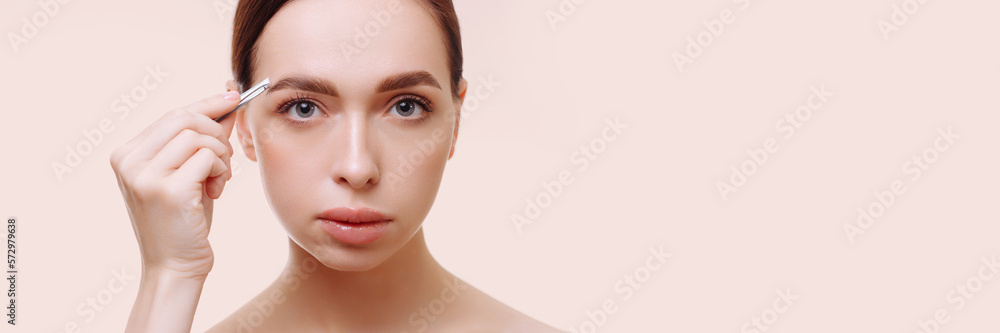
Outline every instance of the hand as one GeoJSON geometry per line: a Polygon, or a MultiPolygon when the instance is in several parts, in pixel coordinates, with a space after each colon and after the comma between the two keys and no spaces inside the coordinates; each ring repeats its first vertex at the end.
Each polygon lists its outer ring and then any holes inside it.
{"type": "Polygon", "coordinates": [[[110,159],[139,244],[144,270],[170,270],[192,278],[205,278],[214,265],[214,256],[207,238],[211,226],[214,200],[220,197],[226,182],[231,178],[230,161],[233,151],[229,140],[236,118],[234,114],[220,123],[211,120],[233,109],[239,103],[239,94],[233,91],[213,96],[168,113],[153,123],[133,139],[113,152],[110,159]]]}

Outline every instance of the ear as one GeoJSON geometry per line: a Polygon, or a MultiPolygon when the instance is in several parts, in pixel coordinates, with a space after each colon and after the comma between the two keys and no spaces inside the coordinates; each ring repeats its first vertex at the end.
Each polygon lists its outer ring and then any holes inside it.
{"type": "Polygon", "coordinates": [[[228,80],[226,83],[227,92],[228,91],[235,91],[239,92],[237,85],[234,80],[228,80]]]}
{"type": "Polygon", "coordinates": [[[236,123],[235,125],[240,145],[244,153],[248,159],[254,162],[257,162],[256,153],[252,135],[249,129],[248,124],[246,119],[247,115],[244,108],[236,111],[236,123]]]}
{"type": "MultiPolygon", "coordinates": [[[[253,142],[253,138],[248,126],[246,117],[245,107],[236,112],[235,116],[236,118],[236,125],[235,123],[239,144],[248,159],[255,162],[257,161],[256,154],[253,142]]],[[[226,82],[227,91],[238,91],[237,86],[234,80],[230,80],[226,82]]]]}
{"type": "Polygon", "coordinates": [[[461,111],[464,100],[467,90],[468,82],[462,77],[459,82],[458,87],[459,96],[455,103],[455,124],[453,136],[452,144],[448,158],[450,160],[454,154],[458,136],[461,117],[461,111]]]}

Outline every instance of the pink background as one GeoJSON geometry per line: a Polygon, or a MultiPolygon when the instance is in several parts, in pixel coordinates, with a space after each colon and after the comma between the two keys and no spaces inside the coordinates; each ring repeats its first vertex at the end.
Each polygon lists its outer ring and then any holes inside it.
{"type": "MultiPolygon", "coordinates": [[[[739,332],[755,317],[765,316],[770,332],[916,332],[942,310],[948,319],[939,332],[1000,331],[1000,282],[980,260],[1000,254],[998,90],[1000,86],[1000,2],[984,0],[914,2],[901,0],[795,1],[584,1],[552,28],[545,15],[571,0],[455,1],[463,36],[467,78],[473,90],[489,77],[500,85],[480,94],[475,108],[467,101],[458,144],[425,227],[432,253],[451,271],[498,299],[557,328],[605,332],[739,332]],[[520,234],[510,220],[565,169],[574,178],[520,234]],[[874,192],[886,192],[897,179],[906,189],[852,244],[843,225],[857,225],[858,208],[881,205],[874,192]],[[788,138],[784,118],[809,101],[813,86],[832,93],[788,138]],[[743,165],[754,173],[724,200],[716,186],[743,165]],[[605,148],[582,172],[573,161],[581,145],[605,148]],[[674,58],[700,36],[704,47],[680,72],[674,58]],[[599,141],[607,119],[617,119],[628,127],[613,141],[599,141]],[[977,289],[962,307],[948,295],[960,287],[977,289]],[[762,165],[746,153],[764,148],[769,139],[776,140],[762,165]],[[935,160],[913,180],[914,154],[935,160]],[[944,149],[937,130],[949,128],[959,136],[944,149]],[[651,246],[673,254],[664,262],[648,261],[651,246]],[[628,295],[620,283],[636,273],[642,282],[628,295]],[[892,23],[896,6],[898,30],[883,36],[878,21],[892,23]],[[786,308],[778,289],[798,297],[786,308]],[[604,314],[603,304],[614,303],[612,314],[604,314]]],[[[7,1],[0,5],[0,27],[7,42],[0,47],[2,170],[0,180],[0,215],[19,218],[18,326],[0,325],[1,332],[60,332],[72,321],[84,332],[122,332],[137,290],[140,262],[137,244],[108,160],[109,154],[167,111],[221,91],[228,77],[232,6],[229,0],[179,1],[90,1],[66,2],[50,17],[37,1],[7,1]],[[67,148],[82,144],[104,119],[113,126],[71,172],[57,177],[51,165],[66,162],[67,148]],[[37,14],[46,24],[15,51],[8,39],[37,14]],[[116,99],[134,93],[145,96],[126,116],[111,109],[116,99]],[[140,88],[149,67],[169,74],[151,90],[140,88]],[[107,287],[121,269],[133,278],[116,294],[107,287]],[[80,305],[101,296],[107,303],[100,312],[77,312],[80,305]]],[[[240,168],[217,204],[211,239],[217,257],[195,317],[194,331],[203,331],[230,313],[275,279],[286,260],[286,236],[265,202],[256,165],[239,153],[233,162],[240,168]]]]}

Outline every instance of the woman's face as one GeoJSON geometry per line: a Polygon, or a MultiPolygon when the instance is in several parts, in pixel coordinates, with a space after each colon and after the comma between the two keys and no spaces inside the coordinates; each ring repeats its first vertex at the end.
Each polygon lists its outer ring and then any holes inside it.
{"type": "Polygon", "coordinates": [[[292,240],[330,268],[354,271],[372,269],[405,245],[416,234],[434,202],[447,160],[451,157],[457,133],[461,101],[454,98],[450,86],[447,54],[441,32],[431,14],[419,2],[406,0],[368,1],[330,1],[296,0],[287,4],[268,22],[258,42],[253,83],[270,77],[272,87],[241,113],[237,121],[238,136],[248,158],[258,162],[267,199],[292,240]],[[391,220],[377,239],[345,241],[328,233],[320,214],[337,207],[372,208],[391,220]]]}

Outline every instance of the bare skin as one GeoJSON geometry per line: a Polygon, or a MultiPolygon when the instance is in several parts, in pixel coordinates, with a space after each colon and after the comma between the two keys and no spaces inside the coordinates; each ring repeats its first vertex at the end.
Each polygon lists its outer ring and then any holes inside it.
{"type": "MultiPolygon", "coordinates": [[[[289,258],[282,275],[252,300],[213,327],[209,332],[559,332],[552,328],[497,301],[446,271],[429,253],[421,226],[435,199],[447,161],[454,155],[462,104],[468,84],[462,79],[453,93],[440,28],[420,2],[411,0],[349,1],[294,0],[273,16],[259,39],[254,83],[268,76],[273,88],[221,123],[210,120],[237,105],[233,93],[217,95],[167,114],[113,154],[111,159],[142,253],[143,273],[126,332],[189,332],[206,277],[215,262],[207,237],[212,223],[212,207],[230,177],[231,133],[235,130],[245,157],[259,164],[266,197],[289,238],[289,258]],[[369,244],[348,244],[325,233],[318,215],[331,207],[373,207],[392,219],[383,237],[369,244]],[[344,45],[356,46],[356,28],[372,24],[372,12],[391,9],[392,19],[355,52],[345,53],[344,45]],[[305,78],[329,87],[321,92],[303,85],[280,85],[291,78],[305,78]],[[421,80],[397,80],[415,73],[421,80]]],[[[227,90],[236,90],[231,80],[227,90]]]]}
{"type": "MultiPolygon", "coordinates": [[[[552,327],[526,316],[489,296],[446,271],[434,261],[426,250],[421,233],[406,246],[419,250],[395,256],[371,272],[344,272],[331,270],[320,265],[315,271],[307,272],[309,265],[286,267],[281,276],[249,302],[207,332],[232,332],[249,329],[253,332],[286,332],[290,328],[305,332],[309,328],[318,332],[559,332],[552,327]],[[370,281],[367,277],[373,275],[388,276],[388,281],[370,281]],[[266,308],[266,304],[274,304],[274,311],[267,315],[259,308],[266,308]],[[399,275],[384,271],[396,266],[402,267],[399,275]],[[417,283],[412,275],[422,276],[417,283]],[[326,295],[341,295],[334,299],[326,295]]],[[[314,260],[292,243],[290,257],[304,258],[303,262],[314,260]]]]}

